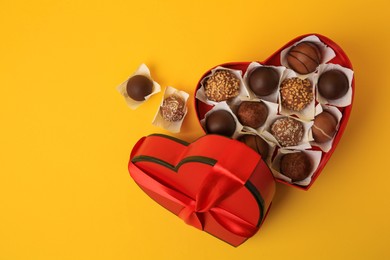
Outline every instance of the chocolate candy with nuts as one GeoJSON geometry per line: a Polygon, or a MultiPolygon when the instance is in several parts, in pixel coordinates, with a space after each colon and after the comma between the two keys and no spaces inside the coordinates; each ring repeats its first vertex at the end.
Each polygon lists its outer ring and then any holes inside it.
{"type": "Polygon", "coordinates": [[[285,117],[275,120],[274,122],[271,126],[271,132],[273,136],[274,136],[281,146],[285,147],[290,146],[295,146],[299,144],[299,143],[303,138],[304,132],[304,128],[303,123],[299,121],[289,117],[285,117]]]}
{"type": "Polygon", "coordinates": [[[293,111],[297,112],[301,111],[309,105],[313,100],[313,87],[311,83],[308,79],[302,79],[295,77],[289,78],[284,80],[281,85],[280,89],[282,106],[293,111]]]}
{"type": "Polygon", "coordinates": [[[205,94],[208,99],[212,101],[219,102],[227,100],[238,96],[240,92],[240,80],[231,71],[227,70],[216,70],[211,76],[206,79],[204,86],[205,94]]]}

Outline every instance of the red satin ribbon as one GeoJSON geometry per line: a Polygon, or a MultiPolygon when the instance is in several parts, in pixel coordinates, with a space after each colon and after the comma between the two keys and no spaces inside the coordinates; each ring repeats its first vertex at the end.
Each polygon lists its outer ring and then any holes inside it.
{"type": "Polygon", "coordinates": [[[183,208],[178,215],[186,223],[204,231],[204,219],[206,215],[210,216],[225,229],[236,235],[247,238],[252,236],[257,232],[258,227],[223,209],[218,207],[219,203],[231,195],[245,185],[245,181],[240,179],[235,175],[218,164],[211,168],[211,171],[204,180],[196,196],[195,200],[182,193],[168,187],[160,183],[142,171],[135,164],[131,163],[129,168],[131,177],[142,187],[152,191],[177,204],[181,205],[183,208]]]}

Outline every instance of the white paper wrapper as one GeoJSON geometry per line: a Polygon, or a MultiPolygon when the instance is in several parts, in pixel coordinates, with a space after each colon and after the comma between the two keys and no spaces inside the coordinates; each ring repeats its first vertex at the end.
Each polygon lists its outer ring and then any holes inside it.
{"type": "Polygon", "coordinates": [[[248,126],[243,125],[243,131],[255,132],[256,133],[261,134],[265,129],[266,124],[267,126],[267,121],[271,118],[275,117],[277,114],[279,105],[276,103],[270,102],[256,98],[246,98],[242,100],[236,100],[232,103],[229,104],[230,107],[234,114],[237,115],[237,111],[240,104],[244,101],[258,102],[262,102],[267,106],[268,110],[268,115],[266,121],[263,126],[260,127],[256,129],[254,129],[248,126]]]}
{"type": "Polygon", "coordinates": [[[316,76],[316,98],[319,103],[324,104],[328,104],[333,105],[339,107],[345,107],[351,104],[352,100],[352,81],[354,72],[351,70],[347,68],[341,66],[337,64],[324,64],[319,66],[318,70],[318,74],[316,76]],[[338,99],[334,100],[328,100],[320,95],[320,94],[317,88],[317,83],[319,78],[321,74],[332,69],[336,69],[341,71],[347,76],[349,84],[349,87],[347,93],[342,97],[338,99]]]}
{"type": "Polygon", "coordinates": [[[250,98],[260,98],[267,101],[276,103],[278,101],[279,91],[279,87],[282,80],[282,77],[286,68],[283,66],[266,66],[261,64],[257,62],[251,62],[248,66],[246,72],[243,77],[244,83],[250,96],[250,98]],[[251,71],[257,67],[262,67],[262,66],[274,68],[278,73],[279,75],[279,81],[278,86],[275,92],[267,96],[261,96],[257,97],[250,88],[248,84],[248,77],[251,71]]]}
{"type": "MultiPolygon", "coordinates": [[[[303,110],[299,111],[293,111],[288,109],[282,105],[281,99],[281,95],[279,95],[278,99],[279,105],[280,103],[279,110],[280,114],[289,116],[290,115],[295,115],[299,117],[300,119],[304,120],[309,121],[314,119],[315,111],[315,87],[316,79],[314,74],[310,74],[305,77],[305,78],[309,80],[311,83],[313,87],[312,86],[313,99],[311,103],[306,106],[303,110]]],[[[284,74],[282,78],[282,82],[286,79],[296,77],[298,77],[298,73],[297,75],[293,70],[287,69],[286,69],[284,74]]]]}
{"type": "Polygon", "coordinates": [[[205,116],[200,122],[203,128],[206,130],[205,124],[207,116],[213,112],[219,110],[225,110],[232,114],[233,117],[236,123],[236,127],[235,132],[232,137],[233,139],[237,139],[238,136],[243,133],[243,127],[231,109],[226,102],[219,102],[209,111],[205,114],[205,116]]]}
{"type": "Polygon", "coordinates": [[[303,137],[301,141],[298,145],[294,146],[282,147],[271,133],[271,127],[275,120],[285,117],[286,116],[275,115],[277,116],[270,117],[267,121],[265,126],[265,130],[261,133],[263,137],[267,139],[267,140],[276,144],[280,147],[284,149],[295,149],[299,150],[310,149],[311,147],[309,138],[311,137],[309,134],[311,128],[313,124],[313,121],[309,121],[309,122],[301,120],[297,118],[291,117],[294,119],[303,123],[304,131],[303,137]]]}
{"type": "Polygon", "coordinates": [[[158,127],[161,127],[173,133],[177,133],[180,132],[181,126],[188,111],[186,104],[189,96],[189,94],[183,91],[178,90],[172,87],[168,86],[165,90],[163,98],[156,114],[153,120],[152,124],[158,127]],[[160,108],[163,104],[164,99],[173,95],[177,95],[182,98],[185,102],[185,111],[183,117],[180,121],[172,122],[167,121],[162,117],[160,112],[160,108]]]}
{"type": "Polygon", "coordinates": [[[276,148],[276,144],[269,141],[260,134],[256,133],[258,132],[248,131],[248,132],[244,132],[237,135],[237,139],[244,135],[256,135],[263,139],[269,145],[269,149],[267,158],[263,158],[267,165],[271,165],[271,163],[272,155],[273,155],[276,148]]]}
{"type": "Polygon", "coordinates": [[[149,68],[144,64],[141,64],[137,70],[126,80],[117,87],[117,91],[124,97],[127,104],[133,110],[137,108],[146,101],[153,95],[161,91],[161,88],[159,84],[155,81],[151,77],[149,68]],[[153,81],[153,86],[152,93],[147,96],[145,96],[145,100],[143,101],[138,101],[134,100],[128,96],[126,88],[127,88],[127,83],[131,77],[135,76],[136,75],[142,75],[148,78],[152,81],[153,81]]]}
{"type": "MultiPolygon", "coordinates": [[[[239,79],[240,83],[240,91],[238,96],[227,101],[232,102],[236,99],[245,98],[249,97],[249,93],[243,82],[242,75],[242,71],[240,70],[235,70],[219,66],[213,69],[212,69],[210,74],[202,79],[201,82],[201,87],[197,90],[196,94],[196,98],[205,103],[211,105],[215,105],[222,102],[217,102],[207,99],[204,88],[204,82],[212,75],[218,70],[227,70],[231,72],[239,79]]],[[[221,101],[224,102],[226,101],[221,101]]]]}
{"type": "Polygon", "coordinates": [[[271,166],[271,170],[274,176],[279,179],[302,186],[306,186],[310,184],[312,176],[317,169],[321,159],[322,152],[320,151],[316,151],[306,150],[302,152],[304,152],[308,155],[312,163],[312,169],[310,173],[307,178],[301,181],[296,182],[292,182],[292,180],[288,177],[280,173],[280,163],[281,159],[284,154],[299,152],[299,150],[293,150],[279,149],[277,154],[274,159],[271,166]]]}
{"type": "MultiPolygon", "coordinates": [[[[317,36],[313,35],[306,37],[289,47],[285,49],[281,52],[281,64],[286,67],[288,68],[289,67],[287,61],[287,54],[290,49],[301,42],[307,41],[311,42],[316,43],[320,50],[322,54],[322,60],[321,64],[322,64],[326,63],[333,59],[336,55],[333,49],[332,49],[323,43],[317,36]]],[[[298,74],[299,77],[301,77],[305,78],[307,76],[298,74]]]]}
{"type": "MultiPolygon", "coordinates": [[[[339,126],[340,121],[342,117],[342,113],[336,107],[318,104],[316,107],[316,111],[315,115],[317,116],[318,115],[324,111],[326,111],[332,114],[337,120],[336,133],[337,133],[339,126]]],[[[313,137],[312,136],[312,130],[310,130],[310,134],[309,132],[311,142],[310,142],[312,146],[316,146],[320,148],[322,151],[327,152],[332,148],[332,144],[335,136],[335,134],[332,139],[328,141],[323,143],[319,143],[315,142],[313,137]]]]}

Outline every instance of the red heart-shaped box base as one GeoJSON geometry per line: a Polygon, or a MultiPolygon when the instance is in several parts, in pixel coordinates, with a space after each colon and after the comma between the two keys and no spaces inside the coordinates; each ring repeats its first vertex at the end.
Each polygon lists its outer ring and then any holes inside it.
{"type": "Polygon", "coordinates": [[[129,163],[129,170],[132,177],[139,186],[153,199],[161,205],[183,219],[186,223],[205,231],[235,246],[239,245],[255,234],[263,221],[270,207],[275,190],[275,184],[273,176],[267,166],[257,153],[240,142],[222,136],[208,135],[202,137],[190,144],[168,136],[160,135],[153,135],[143,138],[134,146],[129,163]]]}
{"type": "MultiPolygon", "coordinates": [[[[280,57],[281,52],[295,43],[308,36],[313,35],[317,36],[321,41],[334,50],[336,56],[331,60],[328,63],[338,64],[352,70],[352,64],[343,50],[334,42],[325,36],[318,34],[308,34],[297,37],[286,44],[264,61],[259,63],[266,65],[281,66],[280,57]]],[[[333,153],[342,136],[347,124],[352,108],[353,98],[355,91],[355,82],[354,77],[351,84],[352,88],[352,101],[350,106],[337,108],[341,111],[342,115],[338,130],[335,137],[330,151],[322,153],[322,157],[319,165],[313,175],[310,184],[307,186],[303,186],[295,185],[280,179],[275,179],[279,182],[299,188],[307,191],[318,177],[333,153]]],[[[195,98],[195,105],[198,119],[202,120],[207,112],[213,107],[195,98]]],[[[250,62],[232,62],[216,66],[215,67],[221,66],[226,68],[241,70],[244,75],[250,62]]],[[[211,73],[212,68],[203,75],[198,83],[196,90],[198,90],[201,86],[201,80],[211,73]]],[[[313,147],[312,150],[321,150],[317,147],[313,147]]]]}

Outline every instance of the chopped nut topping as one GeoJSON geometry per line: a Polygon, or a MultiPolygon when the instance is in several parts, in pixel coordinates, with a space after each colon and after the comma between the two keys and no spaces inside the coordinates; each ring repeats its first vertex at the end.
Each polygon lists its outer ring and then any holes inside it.
{"type": "Polygon", "coordinates": [[[311,82],[307,79],[302,80],[302,79],[295,77],[293,78],[289,78],[283,81],[280,88],[282,105],[288,109],[295,111],[301,111],[311,103],[313,99],[313,88],[311,82]]]}
{"type": "Polygon", "coordinates": [[[210,100],[218,102],[227,100],[234,97],[238,96],[240,91],[240,82],[238,78],[231,72],[227,70],[218,70],[206,80],[204,87],[206,96],[210,100]]]}

